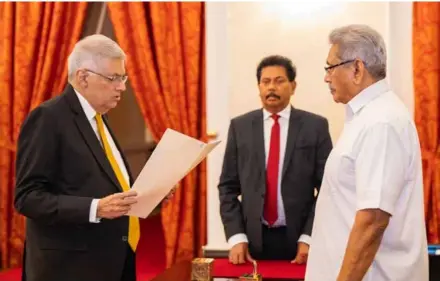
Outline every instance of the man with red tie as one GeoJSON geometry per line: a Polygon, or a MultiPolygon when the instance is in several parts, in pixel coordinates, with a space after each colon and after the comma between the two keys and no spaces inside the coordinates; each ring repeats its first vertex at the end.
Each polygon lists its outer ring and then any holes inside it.
{"type": "Polygon", "coordinates": [[[314,216],[315,189],[319,190],[326,160],[332,148],[332,143],[329,131],[328,120],[315,114],[297,109],[290,105],[290,99],[296,87],[296,69],[288,58],[276,55],[264,58],[257,67],[257,78],[263,109],[258,109],[232,119],[230,124],[222,171],[219,182],[220,212],[227,239],[230,246],[229,259],[234,265],[255,259],[265,260],[289,260],[300,264],[306,262],[314,216]]]}

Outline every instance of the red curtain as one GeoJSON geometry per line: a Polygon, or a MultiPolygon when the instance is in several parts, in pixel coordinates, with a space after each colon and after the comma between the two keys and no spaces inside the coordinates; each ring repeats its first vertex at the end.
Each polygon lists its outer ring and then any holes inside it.
{"type": "Polygon", "coordinates": [[[87,3],[76,3],[32,2],[26,3],[0,2],[0,168],[0,236],[1,268],[9,268],[21,265],[25,226],[23,217],[17,214],[13,208],[15,152],[16,143],[20,127],[28,113],[37,105],[63,90],[67,79],[67,58],[74,45],[80,36],[86,11],[87,3]]]}
{"type": "MultiPolygon", "coordinates": [[[[148,127],[157,142],[168,127],[206,142],[205,85],[205,66],[204,3],[198,2],[180,3],[176,2],[122,3],[110,2],[108,7],[117,40],[127,54],[127,67],[132,87],[148,127]]],[[[162,207],[162,217],[166,246],[167,266],[181,260],[190,259],[195,256],[206,242],[206,167],[203,163],[181,181],[173,199],[162,207]]]]}
{"type": "Polygon", "coordinates": [[[440,138],[439,134],[440,120],[440,54],[440,3],[436,2],[413,2],[413,68],[415,95],[415,120],[419,135],[422,152],[424,180],[425,200],[425,214],[427,222],[428,238],[429,243],[440,244],[440,149],[439,142],[440,138]]]}

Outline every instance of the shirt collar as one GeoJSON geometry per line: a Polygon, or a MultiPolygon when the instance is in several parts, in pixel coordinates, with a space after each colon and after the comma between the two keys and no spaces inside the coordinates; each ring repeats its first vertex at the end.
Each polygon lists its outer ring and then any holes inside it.
{"type": "MultiPolygon", "coordinates": [[[[276,114],[278,115],[282,118],[289,120],[291,112],[291,108],[292,108],[290,104],[288,106],[278,113],[276,114]]],[[[263,119],[265,120],[269,119],[272,115],[273,114],[263,108],[263,119]]]]}
{"type": "Polygon", "coordinates": [[[349,101],[346,106],[346,116],[348,120],[356,114],[366,105],[380,95],[385,92],[389,91],[389,86],[384,78],[371,85],[363,90],[349,101]]]}
{"type": "Polygon", "coordinates": [[[74,90],[78,98],[81,105],[86,116],[88,121],[90,121],[96,116],[96,112],[90,104],[83,95],[81,95],[75,88],[74,90]]]}

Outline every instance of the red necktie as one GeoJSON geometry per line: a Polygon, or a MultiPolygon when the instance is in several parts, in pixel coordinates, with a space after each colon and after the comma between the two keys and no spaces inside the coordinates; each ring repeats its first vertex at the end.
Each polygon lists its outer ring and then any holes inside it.
{"type": "Polygon", "coordinates": [[[274,224],[278,217],[277,203],[278,185],[278,181],[280,149],[280,126],[278,121],[279,115],[272,114],[274,115],[270,116],[274,119],[274,123],[272,127],[271,134],[269,154],[266,171],[266,189],[265,200],[264,217],[270,226],[274,224]]]}

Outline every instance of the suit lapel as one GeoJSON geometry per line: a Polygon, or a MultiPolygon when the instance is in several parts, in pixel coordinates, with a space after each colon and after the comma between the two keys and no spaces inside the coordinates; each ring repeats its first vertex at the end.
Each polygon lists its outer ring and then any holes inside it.
{"type": "Polygon", "coordinates": [[[253,127],[252,133],[252,137],[254,145],[254,150],[256,154],[257,158],[257,167],[263,176],[263,183],[265,182],[266,176],[265,169],[266,171],[265,156],[264,136],[263,119],[263,111],[258,111],[253,120],[252,129],[253,127]]]}
{"type": "Polygon", "coordinates": [[[299,112],[292,107],[292,108],[289,120],[289,126],[287,138],[286,148],[283,166],[282,177],[283,179],[288,167],[290,163],[293,153],[296,141],[300,131],[302,124],[301,116],[300,116],[299,112]]]}
{"type": "Polygon", "coordinates": [[[105,173],[117,188],[120,192],[122,189],[110,164],[101,145],[86,116],[82,109],[81,105],[72,87],[69,85],[65,92],[68,101],[75,115],[74,117],[75,123],[83,138],[92,153],[94,157],[101,167],[105,173]]]}

